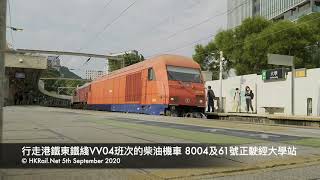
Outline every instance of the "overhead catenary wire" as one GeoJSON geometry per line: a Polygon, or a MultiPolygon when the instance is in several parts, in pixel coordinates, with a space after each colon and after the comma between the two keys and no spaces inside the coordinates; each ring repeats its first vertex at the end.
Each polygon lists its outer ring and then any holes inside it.
{"type": "MultiPolygon", "coordinates": [[[[99,13],[98,17],[101,17],[104,13],[105,11],[104,10],[110,6],[113,1],[114,0],[108,0],[107,2],[103,7],[101,13],[99,13]]],[[[90,22],[91,26],[96,24],[96,23],[100,21],[100,18],[94,18],[97,19],[93,24],[90,20],[90,22]]],[[[84,30],[83,30],[80,32],[85,32],[88,27],[89,27],[89,23],[84,26],[85,27],[84,30]]],[[[65,49],[66,48],[66,44],[65,46],[61,49],[65,49]]],[[[59,57],[61,56],[56,56],[59,57]]]]}
{"type": "MultiPolygon", "coordinates": [[[[137,0],[132,3],[126,8],[114,19],[108,24],[105,26],[104,26],[103,30],[98,32],[94,37],[95,38],[93,38],[86,42],[84,47],[82,47],[77,51],[80,51],[90,46],[90,43],[94,42],[98,37],[102,34],[110,27],[119,19],[138,1],[139,0],[137,0]]],[[[85,62],[84,64],[83,62],[83,66],[88,64],[91,59],[91,58],[87,59],[85,62]]]]}
{"type": "Polygon", "coordinates": [[[216,18],[221,16],[230,14],[231,13],[235,10],[248,3],[249,3],[249,0],[248,0],[244,2],[230,10],[224,11],[226,12],[219,13],[200,22],[192,25],[186,28],[172,34],[167,37],[167,39],[170,39],[177,35],[181,33],[183,33],[192,29],[196,28],[201,25],[207,23],[216,18]]]}
{"type": "MultiPolygon", "coordinates": [[[[209,22],[214,19],[221,16],[230,14],[231,13],[242,6],[250,2],[250,0],[248,0],[244,2],[231,9],[228,10],[221,13],[215,14],[214,16],[207,18],[202,21],[192,25],[188,27],[173,33],[165,38],[163,39],[165,40],[169,40],[178,35],[182,33],[186,32],[190,30],[198,27],[209,22]]],[[[142,51],[146,49],[144,48],[142,48],[137,51],[142,51]]],[[[149,49],[148,47],[147,49],[149,49]]]]}
{"type": "MultiPolygon", "coordinates": [[[[122,15],[134,5],[137,1],[138,0],[136,0],[120,13],[119,16],[118,16],[103,28],[103,30],[97,33],[93,38],[86,42],[84,47],[82,47],[77,51],[80,51],[88,47],[94,41],[103,33],[119,19],[120,19],[122,15]]],[[[203,24],[210,21],[211,20],[215,18],[223,15],[227,13],[229,13],[249,2],[251,0],[247,0],[247,1],[237,6],[231,10],[229,10],[225,12],[217,14],[215,16],[208,18],[203,21],[192,26],[182,30],[184,32],[194,28],[203,24]]],[[[176,35],[181,32],[177,32],[173,35],[170,35],[170,38],[176,35]]],[[[83,64],[87,64],[87,61],[86,63],[83,64]]]]}
{"type": "MultiPolygon", "coordinates": [[[[111,0],[107,1],[106,5],[103,7],[101,13],[99,13],[98,17],[103,17],[104,12],[105,12],[104,10],[110,6],[113,1],[114,0],[111,0]]],[[[93,58],[89,57],[82,65],[83,66],[88,64],[88,62],[93,58]]],[[[91,24],[95,25],[98,21],[99,22],[101,18],[96,18],[97,20],[93,23],[91,24]]],[[[89,27],[88,24],[85,26],[85,30],[86,29],[89,27]]],[[[77,50],[80,52],[81,50],[82,49],[77,50]]],[[[84,32],[83,29],[82,32],[84,32]]]]}
{"type": "MultiPolygon", "coordinates": [[[[295,24],[295,26],[293,26],[286,28],[280,30],[272,33],[268,33],[263,35],[263,36],[255,38],[254,39],[241,42],[235,44],[235,46],[241,45],[246,43],[260,39],[267,37],[271,35],[277,34],[284,31],[288,30],[295,27],[300,26],[303,24],[306,24],[316,20],[320,20],[320,17],[316,17],[316,18],[311,19],[305,22],[299,24],[295,24]]],[[[171,52],[191,46],[201,41],[206,40],[215,36],[215,34],[213,35],[211,35],[205,38],[202,38],[187,44],[182,46],[180,46],[176,48],[160,52],[147,57],[148,58],[153,57],[159,54],[160,53],[171,52]]]]}
{"type": "Polygon", "coordinates": [[[150,58],[158,55],[162,53],[173,52],[178,50],[183,49],[187,47],[191,46],[197,43],[202,41],[207,40],[210,38],[214,37],[217,34],[214,34],[210,35],[200,39],[198,39],[195,41],[189,42],[189,43],[182,46],[177,47],[173,49],[168,50],[159,52],[154,54],[150,56],[145,57],[147,58],[150,58]]]}
{"type": "Polygon", "coordinates": [[[243,41],[245,42],[240,42],[235,44],[236,46],[240,45],[253,41],[261,39],[270,36],[268,35],[272,35],[277,34],[290,29],[295,28],[308,23],[316,20],[320,20],[320,17],[316,17],[316,18],[311,19],[305,22],[297,24],[297,23],[290,27],[281,29],[281,30],[271,33],[263,34],[262,36],[255,38],[251,40],[243,41]]]}
{"type": "Polygon", "coordinates": [[[133,7],[138,0],[136,0],[128,6],[116,17],[109,23],[102,28],[102,30],[97,33],[96,34],[96,35],[84,44],[86,45],[82,47],[77,51],[80,51],[90,46],[91,43],[93,42],[102,34],[109,28],[118,20],[132,7],[133,7]]]}
{"type": "Polygon", "coordinates": [[[98,12],[97,18],[94,18],[95,22],[94,20],[93,24],[91,20],[88,24],[85,25],[85,30],[81,32],[85,32],[87,29],[87,28],[92,26],[94,25],[102,19],[98,17],[103,17],[103,15],[105,11],[105,9],[109,7],[113,1],[114,0],[109,0],[109,2],[108,0],[106,4],[105,4],[100,12],[99,14],[98,12]],[[90,26],[89,25],[90,23],[90,26]]]}
{"type": "Polygon", "coordinates": [[[105,11],[105,9],[109,7],[113,1],[114,0],[110,0],[108,1],[107,2],[103,7],[98,16],[97,14],[97,17],[99,18],[95,18],[96,21],[93,22],[93,24],[91,20],[88,24],[85,25],[85,32],[86,30],[89,26],[89,23],[91,27],[92,26],[94,25],[102,19],[100,18],[99,17],[102,17],[105,11]]]}
{"type": "MultiPolygon", "coordinates": [[[[108,0],[107,2],[103,7],[101,13],[99,13],[98,17],[104,16],[103,15],[105,11],[104,10],[110,6],[113,1],[114,0],[108,0]]],[[[97,19],[93,24],[90,20],[90,22],[91,26],[96,24],[96,23],[100,21],[100,18],[94,18],[97,19]]],[[[82,32],[86,32],[87,28],[89,27],[89,23],[84,26],[84,30],[80,31],[82,32]]],[[[65,46],[61,49],[65,49],[66,48],[66,44],[65,46]]],[[[61,56],[59,55],[56,57],[58,58],[61,56]]],[[[84,65],[87,63],[82,64],[84,65]]],[[[71,60],[73,59],[72,57],[71,60]]]]}
{"type": "MultiPolygon", "coordinates": [[[[156,23],[158,24],[152,25],[149,27],[143,29],[146,29],[146,31],[142,32],[144,34],[148,32],[149,33],[153,32],[154,31],[161,25],[167,22],[168,20],[169,19],[173,17],[178,16],[181,14],[180,13],[176,14],[174,15],[176,16],[168,15],[170,16],[166,16],[166,18],[161,19],[160,22],[156,23]]],[[[191,8],[195,7],[195,5],[191,5],[193,6],[187,6],[188,9],[191,8]]],[[[137,51],[139,51],[142,49],[137,49],[137,51]]],[[[198,1],[197,5],[200,4],[198,1]]],[[[124,49],[123,51],[125,51],[124,49]]]]}

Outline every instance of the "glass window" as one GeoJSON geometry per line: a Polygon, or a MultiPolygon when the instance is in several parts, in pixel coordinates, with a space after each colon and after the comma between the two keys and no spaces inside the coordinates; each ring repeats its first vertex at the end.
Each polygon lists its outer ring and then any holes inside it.
{"type": "Polygon", "coordinates": [[[148,71],[148,80],[151,81],[156,79],[155,74],[153,68],[149,68],[148,71]]]}
{"type": "Polygon", "coordinates": [[[167,66],[167,72],[169,81],[170,80],[177,81],[188,82],[201,83],[201,76],[200,71],[199,69],[189,68],[181,67],[171,66],[167,66]]]}

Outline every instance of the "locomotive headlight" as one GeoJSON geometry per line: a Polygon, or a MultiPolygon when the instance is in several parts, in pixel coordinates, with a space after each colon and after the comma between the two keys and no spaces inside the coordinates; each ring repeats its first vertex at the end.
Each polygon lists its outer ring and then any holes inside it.
{"type": "Polygon", "coordinates": [[[172,101],[176,100],[172,97],[169,99],[172,101]]]}
{"type": "Polygon", "coordinates": [[[200,98],[199,103],[203,103],[203,100],[201,99],[200,98]]]}

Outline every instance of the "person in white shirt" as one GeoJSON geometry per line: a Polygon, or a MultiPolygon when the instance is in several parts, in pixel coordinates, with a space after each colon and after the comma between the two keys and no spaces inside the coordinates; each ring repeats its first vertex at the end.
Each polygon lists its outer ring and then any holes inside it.
{"type": "Polygon", "coordinates": [[[234,111],[236,112],[240,112],[240,92],[239,88],[236,88],[236,91],[234,95],[234,111]]]}

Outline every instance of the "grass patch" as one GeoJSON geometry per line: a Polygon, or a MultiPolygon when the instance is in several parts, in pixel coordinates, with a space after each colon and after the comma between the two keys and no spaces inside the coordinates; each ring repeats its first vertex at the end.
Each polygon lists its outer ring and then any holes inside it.
{"type": "Polygon", "coordinates": [[[242,144],[259,143],[264,141],[254,139],[250,139],[246,138],[231,136],[219,134],[206,133],[202,132],[197,132],[185,130],[170,128],[159,127],[140,124],[122,122],[111,120],[101,120],[99,121],[94,121],[97,123],[106,125],[114,127],[122,128],[150,134],[154,134],[168,137],[172,137],[180,139],[189,140],[194,142],[203,143],[227,144],[242,144]]]}
{"type": "Polygon", "coordinates": [[[305,138],[307,139],[294,140],[290,141],[286,141],[287,143],[292,144],[300,145],[305,146],[317,147],[320,148],[320,138],[305,138]]]}

